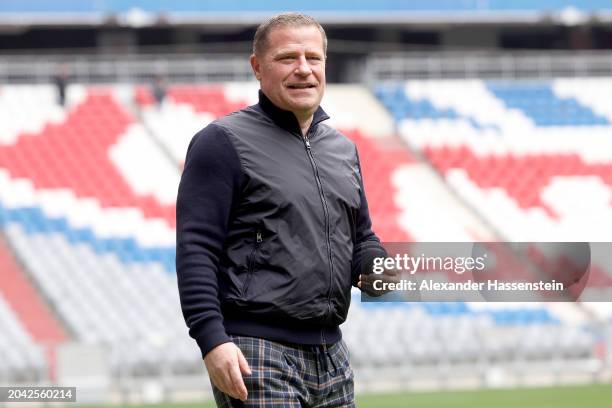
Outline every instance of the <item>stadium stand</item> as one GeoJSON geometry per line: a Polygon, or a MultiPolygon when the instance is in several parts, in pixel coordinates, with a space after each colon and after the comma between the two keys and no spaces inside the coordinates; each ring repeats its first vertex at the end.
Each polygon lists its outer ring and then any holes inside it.
{"type": "MultiPolygon", "coordinates": [[[[254,84],[227,84],[207,86],[171,86],[163,106],[154,106],[146,87],[70,87],[67,111],[56,109],[51,90],[45,86],[4,86],[0,91],[0,102],[9,112],[32,111],[31,122],[16,113],[12,121],[0,121],[0,223],[14,256],[23,261],[23,269],[73,341],[100,346],[108,353],[114,375],[149,378],[169,373],[201,375],[202,365],[196,345],[187,337],[179,306],[174,270],[174,201],[181,165],[190,137],[214,118],[253,102],[254,84]]],[[[609,182],[609,151],[601,151],[610,130],[609,108],[603,96],[608,82],[584,82],[560,81],[553,84],[512,82],[487,84],[480,81],[437,81],[379,85],[374,92],[380,103],[371,97],[359,101],[373,111],[387,105],[389,113],[381,113],[381,126],[390,132],[397,127],[404,143],[385,133],[372,135],[362,126],[349,127],[352,118],[339,118],[343,130],[359,146],[374,225],[386,241],[461,240],[500,236],[516,240],[543,237],[543,225],[558,237],[588,216],[610,222],[610,209],[603,204],[609,182]],[[591,177],[583,193],[592,198],[588,208],[565,203],[568,189],[562,176],[591,177]],[[551,191],[551,182],[558,183],[560,192],[551,191]],[[568,111],[580,118],[571,122],[568,111]],[[516,188],[512,182],[527,177],[516,188]]],[[[365,390],[380,368],[400,369],[407,382],[426,372],[442,373],[450,367],[477,367],[477,378],[490,376],[492,367],[507,366],[516,371],[556,362],[560,370],[592,373],[589,362],[596,358],[599,334],[589,323],[611,318],[610,311],[594,306],[598,313],[572,304],[401,303],[397,304],[363,303],[355,298],[344,332],[365,390]]],[[[37,337],[27,333],[27,323],[7,305],[0,308],[0,320],[15,328],[10,334],[0,333],[0,355],[8,355],[13,343],[25,344],[24,360],[8,370],[15,379],[44,374],[54,360],[41,358],[37,337]]],[[[336,95],[328,100],[330,113],[338,110],[337,105],[358,97],[355,89],[329,87],[336,95]]]]}
{"type": "MultiPolygon", "coordinates": [[[[421,153],[446,181],[460,199],[475,211],[505,239],[511,241],[608,241],[612,214],[609,206],[612,169],[610,153],[611,111],[604,97],[612,91],[612,84],[608,78],[581,79],[495,81],[467,80],[437,80],[382,84],[375,89],[375,93],[394,115],[403,138],[416,151],[421,153]]],[[[610,288],[612,274],[605,254],[594,250],[589,282],[593,287],[610,288]]]]}
{"type": "MultiPolygon", "coordinates": [[[[585,284],[583,298],[600,302],[504,302],[462,301],[376,302],[354,290],[349,318],[342,328],[356,374],[356,392],[578,384],[612,381],[612,270],[609,245],[612,228],[612,55],[612,2],[601,0],[450,0],[438,1],[311,0],[291,3],[291,8],[309,13],[323,23],[329,38],[328,84],[322,105],[332,118],[328,123],[342,131],[358,145],[374,228],[384,241],[409,242],[412,249],[424,244],[508,241],[511,248],[521,241],[590,241],[590,269],[578,286],[585,284]]],[[[198,348],[188,336],[179,305],[175,269],[175,197],[186,150],[193,135],[217,117],[256,102],[258,85],[247,60],[256,23],[288,7],[286,1],[101,0],[0,1],[0,385],[77,385],[80,403],[100,406],[192,400],[212,397],[198,348]],[[58,106],[52,77],[65,67],[69,82],[66,107],[58,106]],[[156,105],[150,87],[154,78],[164,78],[166,101],[156,105]]],[[[509,273],[525,277],[530,267],[549,274],[567,264],[533,244],[522,267],[509,273]]],[[[471,275],[433,274],[438,282],[464,282],[471,275]]],[[[517,405],[507,400],[485,405],[517,405]]],[[[555,405],[563,395],[554,390],[555,405]]]]}
{"type": "Polygon", "coordinates": [[[405,84],[380,86],[376,91],[381,101],[393,111],[402,136],[413,148],[422,153],[443,176],[462,199],[474,208],[507,239],[515,241],[568,240],[605,241],[609,236],[607,225],[611,222],[608,197],[612,171],[609,144],[611,127],[609,108],[602,101],[603,96],[612,90],[608,79],[582,81],[572,80],[490,83],[479,81],[415,81],[405,84]],[[580,200],[584,196],[590,196],[591,200],[580,200]],[[602,227],[593,230],[593,224],[602,227]]]}
{"type": "Polygon", "coordinates": [[[443,364],[460,364],[480,362],[506,362],[524,359],[545,360],[560,358],[580,360],[591,355],[594,339],[568,318],[572,308],[567,306],[554,311],[535,304],[509,304],[487,305],[480,303],[469,304],[461,302],[447,303],[434,302],[395,304],[367,303],[359,305],[358,301],[345,330],[346,338],[353,350],[368,349],[369,353],[354,353],[355,364],[360,368],[378,366],[408,364],[416,369],[443,364]],[[369,326],[367,332],[359,328],[363,325],[369,326]],[[393,326],[389,329],[388,321],[393,321],[393,326]],[[389,333],[380,337],[381,330],[389,333]]]}
{"type": "MultiPolygon", "coordinates": [[[[87,343],[99,343],[111,348],[115,370],[131,370],[136,373],[159,370],[161,359],[173,356],[178,371],[191,369],[189,364],[182,364],[183,355],[193,355],[194,345],[184,340],[184,325],[178,318],[180,314],[174,269],[174,233],[174,201],[179,173],[150,139],[143,136],[143,130],[121,106],[110,90],[90,89],[73,92],[72,106],[61,121],[41,126],[37,133],[22,133],[0,149],[2,167],[0,192],[5,232],[30,275],[77,340],[87,343]],[[147,156],[151,161],[145,172],[140,161],[134,166],[134,157],[147,156]],[[167,346],[167,337],[180,333],[172,342],[171,350],[161,351],[159,345],[167,346]]],[[[52,109],[53,102],[43,103],[39,100],[37,104],[25,105],[31,109],[52,109]]],[[[30,93],[32,88],[6,88],[10,94],[30,93]]]]}

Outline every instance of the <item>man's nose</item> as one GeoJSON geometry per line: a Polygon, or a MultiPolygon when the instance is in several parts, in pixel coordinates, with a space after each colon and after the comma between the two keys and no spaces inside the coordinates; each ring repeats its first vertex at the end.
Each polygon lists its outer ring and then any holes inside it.
{"type": "Polygon", "coordinates": [[[309,75],[312,71],[312,70],[308,61],[306,57],[305,56],[301,56],[298,60],[298,65],[296,69],[296,73],[300,75],[309,75]]]}

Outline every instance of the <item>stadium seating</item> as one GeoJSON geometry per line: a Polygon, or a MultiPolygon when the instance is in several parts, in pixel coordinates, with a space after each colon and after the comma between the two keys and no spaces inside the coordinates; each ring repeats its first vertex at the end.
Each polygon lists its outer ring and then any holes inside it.
{"type": "Polygon", "coordinates": [[[351,317],[344,327],[345,338],[352,350],[365,350],[353,354],[354,363],[359,367],[380,366],[408,364],[417,367],[445,364],[461,364],[483,362],[509,362],[521,360],[582,359],[590,357],[593,352],[594,338],[579,325],[570,323],[567,314],[574,306],[566,305],[555,311],[538,304],[496,304],[452,302],[394,303],[361,303],[354,301],[351,317]]]}
{"type": "MultiPolygon", "coordinates": [[[[441,175],[457,197],[497,231],[502,239],[513,241],[609,241],[612,212],[609,205],[612,168],[610,141],[612,113],[604,98],[612,92],[612,82],[608,79],[578,79],[549,81],[505,81],[487,82],[475,80],[410,81],[406,83],[383,83],[374,88],[374,93],[393,115],[403,139],[441,175]]],[[[594,341],[584,320],[580,323],[548,318],[551,305],[538,305],[535,310],[510,313],[506,310],[492,311],[478,322],[486,321],[491,328],[476,349],[490,352],[492,359],[515,358],[518,350],[528,359],[551,359],[556,352],[569,358],[593,354],[594,341]],[[508,337],[502,326],[529,326],[514,333],[523,339],[508,337]]],[[[599,299],[609,299],[612,273],[606,257],[594,253],[588,284],[601,292],[599,299]]],[[[583,307],[593,310],[602,319],[609,319],[610,312],[605,303],[592,303],[583,307]]],[[[435,344],[442,351],[444,339],[433,339],[427,345],[435,344]]]]}
{"type": "MultiPolygon", "coordinates": [[[[174,271],[174,203],[179,172],[122,106],[117,95],[112,89],[73,89],[70,107],[59,121],[39,127],[37,132],[23,133],[0,147],[0,206],[4,231],[29,274],[76,340],[108,347],[115,371],[139,373],[158,372],[166,358],[178,372],[192,370],[198,354],[195,345],[185,339],[185,326],[181,321],[174,271]],[[185,363],[185,354],[193,364],[185,363]]],[[[27,106],[33,110],[53,110],[54,101],[48,100],[27,106]]],[[[8,87],[8,92],[27,95],[32,90],[22,87],[8,87]]]]}
{"type": "MultiPolygon", "coordinates": [[[[69,89],[67,110],[56,107],[50,86],[6,86],[0,92],[0,161],[0,226],[10,245],[5,253],[22,260],[24,273],[64,327],[69,340],[100,346],[108,351],[115,375],[150,376],[166,373],[201,374],[202,364],[195,342],[190,340],[180,312],[174,268],[175,200],[181,166],[191,136],[216,117],[253,102],[256,84],[228,84],[211,86],[169,86],[167,100],[160,106],[154,105],[146,87],[86,87],[74,85],[69,89]]],[[[597,218],[603,229],[610,221],[609,198],[610,173],[609,138],[611,112],[604,95],[610,83],[589,80],[585,83],[483,83],[479,81],[444,81],[381,85],[374,92],[396,121],[403,141],[342,124],[343,132],[358,145],[374,227],[384,241],[452,240],[471,241],[482,235],[475,219],[482,218],[506,239],[536,239],[550,229],[546,237],[575,237],[575,232],[593,233],[580,223],[597,218]],[[431,166],[443,177],[423,173],[431,166]],[[568,111],[578,116],[575,121],[568,119],[568,111]],[[574,197],[590,197],[583,204],[574,197]]],[[[421,368],[494,362],[586,360],[594,357],[597,338],[589,329],[590,315],[574,305],[451,303],[367,303],[355,298],[349,318],[343,329],[357,368],[409,366],[421,368]]],[[[0,302],[0,325],[12,326],[11,333],[0,332],[0,358],[6,356],[15,342],[25,345],[22,359],[0,369],[1,378],[28,378],[48,371],[39,339],[31,333],[28,324],[8,306],[0,302]]],[[[605,286],[610,286],[608,270],[593,274],[605,286]]],[[[609,310],[598,309],[605,320],[611,317],[609,310]]],[[[597,231],[593,240],[607,236],[605,231],[597,231]]]]}
{"type": "Polygon", "coordinates": [[[425,156],[463,200],[470,205],[509,240],[520,241],[566,240],[605,241],[609,236],[612,213],[609,208],[609,187],[612,183],[612,165],[610,132],[612,128],[610,110],[601,99],[612,90],[610,79],[594,80],[558,80],[553,83],[542,81],[538,82],[426,81],[383,85],[375,90],[379,98],[394,114],[402,135],[408,144],[425,156]],[[592,228],[596,221],[600,228],[592,228]]]}
{"type": "Polygon", "coordinates": [[[167,151],[177,164],[184,161],[188,145],[194,134],[216,118],[241,108],[248,104],[243,101],[233,101],[227,98],[222,86],[178,86],[180,87],[169,87],[165,102],[160,106],[156,106],[150,90],[144,87],[138,87],[135,91],[135,98],[137,103],[141,108],[143,122],[158,141],[167,151]]]}
{"type": "MultiPolygon", "coordinates": [[[[444,178],[451,189],[505,239],[511,241],[609,241],[612,212],[609,206],[612,181],[612,162],[610,141],[612,112],[606,96],[612,92],[612,82],[608,79],[576,79],[578,80],[485,82],[481,81],[413,81],[402,84],[384,84],[375,89],[377,96],[393,113],[403,138],[412,148],[421,153],[444,178]]],[[[587,293],[594,299],[609,299],[612,273],[605,251],[593,251],[587,293]]]]}

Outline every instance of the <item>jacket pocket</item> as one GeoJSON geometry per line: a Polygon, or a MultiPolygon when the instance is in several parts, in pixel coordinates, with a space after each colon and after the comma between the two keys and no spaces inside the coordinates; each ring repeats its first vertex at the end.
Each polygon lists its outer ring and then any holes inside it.
{"type": "Polygon", "coordinates": [[[247,259],[247,275],[242,288],[242,297],[246,300],[248,289],[252,279],[254,271],[256,270],[256,259],[260,246],[263,241],[263,237],[262,233],[260,229],[256,229],[254,232],[254,242],[253,247],[247,259]]]}

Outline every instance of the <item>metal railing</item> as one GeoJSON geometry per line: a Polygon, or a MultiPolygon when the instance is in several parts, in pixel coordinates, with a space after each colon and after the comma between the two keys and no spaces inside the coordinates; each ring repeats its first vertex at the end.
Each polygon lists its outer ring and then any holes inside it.
{"type": "Polygon", "coordinates": [[[247,55],[236,54],[188,55],[159,54],[157,55],[82,55],[76,56],[48,55],[42,56],[20,55],[0,57],[0,83],[8,84],[31,83],[48,83],[62,68],[67,71],[71,82],[92,84],[101,83],[136,83],[152,81],[156,76],[162,76],[170,82],[217,82],[254,80],[247,55]]]}
{"type": "Polygon", "coordinates": [[[465,52],[413,53],[398,53],[374,54],[367,59],[362,79],[367,83],[383,81],[400,81],[412,79],[474,78],[491,79],[526,79],[535,78],[612,76],[612,51],[564,52],[549,51],[509,52],[498,52],[492,53],[463,51],[465,52]]]}
{"type": "MultiPolygon", "coordinates": [[[[612,50],[572,52],[565,51],[493,52],[474,51],[410,52],[379,53],[370,55],[363,65],[355,63],[347,68],[351,70],[350,77],[367,84],[383,81],[400,81],[413,79],[468,78],[499,79],[612,76],[612,50]]],[[[94,54],[70,55],[24,55],[0,56],[0,83],[48,83],[63,65],[69,72],[71,82],[84,83],[138,83],[151,81],[155,76],[160,75],[170,82],[206,82],[249,81],[254,80],[247,53],[205,54],[167,54],[98,55],[94,54]]]]}

